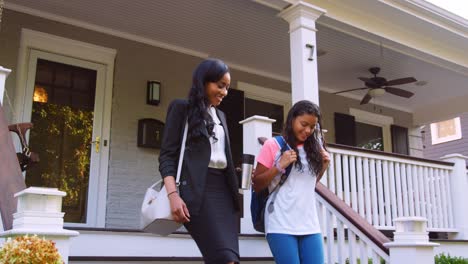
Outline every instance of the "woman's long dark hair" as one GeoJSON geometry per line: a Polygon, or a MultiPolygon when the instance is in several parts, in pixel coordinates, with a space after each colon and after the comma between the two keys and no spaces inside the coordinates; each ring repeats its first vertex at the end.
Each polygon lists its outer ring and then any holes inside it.
{"type": "Polygon", "coordinates": [[[222,79],[225,74],[229,72],[229,69],[223,61],[216,59],[206,59],[199,64],[193,73],[192,84],[188,98],[189,105],[188,116],[188,122],[189,126],[188,133],[190,139],[201,137],[205,126],[210,136],[216,137],[213,132],[214,123],[212,118],[208,113],[209,102],[205,90],[205,85],[210,82],[217,82],[222,79]]]}
{"type": "MultiPolygon", "coordinates": [[[[288,113],[288,114],[283,133],[284,138],[291,148],[298,152],[297,146],[298,142],[294,133],[293,128],[293,123],[296,117],[306,114],[309,114],[317,117],[318,121],[317,121],[320,128],[322,127],[321,119],[322,120],[320,111],[319,106],[307,100],[303,100],[294,104],[288,113]]],[[[308,137],[304,143],[304,148],[309,166],[310,170],[315,172],[317,176],[323,167],[322,161],[324,161],[320,152],[322,147],[320,143],[317,139],[317,136],[319,136],[323,142],[323,146],[325,149],[325,144],[323,136],[321,129],[318,131],[314,131],[314,133],[308,137]]],[[[296,166],[302,171],[303,166],[300,159],[297,159],[296,166]]]]}

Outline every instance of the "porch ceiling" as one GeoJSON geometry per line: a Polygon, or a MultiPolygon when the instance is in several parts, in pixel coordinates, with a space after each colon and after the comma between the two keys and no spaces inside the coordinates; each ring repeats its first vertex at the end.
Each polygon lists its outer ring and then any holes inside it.
{"type": "MultiPolygon", "coordinates": [[[[279,11],[251,0],[205,0],[201,1],[183,0],[162,1],[86,0],[7,0],[6,8],[76,25],[90,29],[128,38],[158,46],[176,48],[180,51],[200,57],[220,57],[236,68],[240,68],[284,81],[289,81],[290,69],[288,24],[276,15],[279,11]]],[[[436,64],[434,59],[427,59],[428,55],[421,56],[407,48],[403,52],[393,48],[384,48],[381,58],[378,42],[391,45],[391,40],[385,40],[365,32],[358,37],[342,32],[347,32],[346,28],[333,26],[329,18],[320,18],[318,28],[318,47],[327,53],[318,58],[320,87],[324,91],[329,92],[364,87],[358,76],[369,77],[368,68],[379,65],[382,69],[380,75],[388,79],[412,76],[421,81],[428,82],[425,86],[408,85],[398,86],[415,93],[411,99],[404,99],[388,94],[376,99],[373,103],[385,105],[411,112],[439,102],[448,102],[453,99],[468,96],[468,69],[457,65],[448,68],[446,63],[436,64]]],[[[359,99],[364,96],[364,92],[355,92],[342,95],[359,99]]]]}

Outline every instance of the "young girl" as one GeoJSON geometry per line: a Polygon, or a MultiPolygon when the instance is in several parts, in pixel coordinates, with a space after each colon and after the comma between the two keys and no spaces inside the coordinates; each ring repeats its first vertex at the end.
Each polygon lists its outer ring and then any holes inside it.
{"type": "Polygon", "coordinates": [[[296,103],[289,111],[282,137],[291,148],[281,154],[280,147],[274,138],[267,140],[264,144],[257,159],[258,163],[253,178],[253,188],[257,192],[269,187],[270,192],[277,186],[287,167],[292,164],[291,172],[280,188],[277,188],[275,195],[270,195],[265,212],[265,234],[276,263],[281,264],[320,264],[324,262],[322,239],[316,208],[315,193],[315,186],[329,165],[330,160],[329,155],[322,146],[321,142],[314,135],[315,128],[321,125],[321,114],[318,106],[310,101],[303,100],[296,103]],[[274,206],[269,206],[274,196],[274,206]]]}

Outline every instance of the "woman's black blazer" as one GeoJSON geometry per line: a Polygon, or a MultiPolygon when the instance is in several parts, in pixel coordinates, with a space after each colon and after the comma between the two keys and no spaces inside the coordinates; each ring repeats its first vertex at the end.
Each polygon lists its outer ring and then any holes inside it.
{"type": "MultiPolygon", "coordinates": [[[[202,202],[205,188],[206,177],[211,155],[211,149],[208,132],[204,126],[203,136],[197,139],[187,139],[187,141],[182,168],[180,184],[179,188],[181,196],[186,204],[191,214],[197,215],[202,202]]],[[[169,176],[176,176],[182,138],[189,105],[187,100],[176,99],[169,105],[167,114],[159,160],[159,170],[163,178],[169,176]]],[[[225,149],[227,161],[226,175],[235,207],[239,211],[238,185],[238,180],[234,169],[226,120],[224,113],[216,108],[217,113],[225,132],[225,149]]]]}

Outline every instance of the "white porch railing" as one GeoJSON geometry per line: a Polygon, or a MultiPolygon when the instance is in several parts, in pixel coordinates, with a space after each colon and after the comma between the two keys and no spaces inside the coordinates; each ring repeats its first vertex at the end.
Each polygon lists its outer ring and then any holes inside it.
{"type": "Polygon", "coordinates": [[[420,216],[428,219],[428,231],[434,231],[455,232],[449,177],[453,168],[452,163],[434,161],[405,157],[372,151],[361,151],[350,148],[333,145],[328,148],[331,154],[331,163],[329,168],[321,181],[325,185],[371,224],[379,229],[395,229],[391,219],[412,216],[420,216]]]}
{"type": "Polygon", "coordinates": [[[390,257],[388,251],[383,244],[390,241],[381,233],[373,228],[354,211],[348,207],[328,190],[326,186],[317,186],[317,209],[322,232],[324,239],[325,263],[351,264],[362,263],[368,263],[369,258],[375,264],[379,264],[382,262],[389,263],[390,257]]]}

